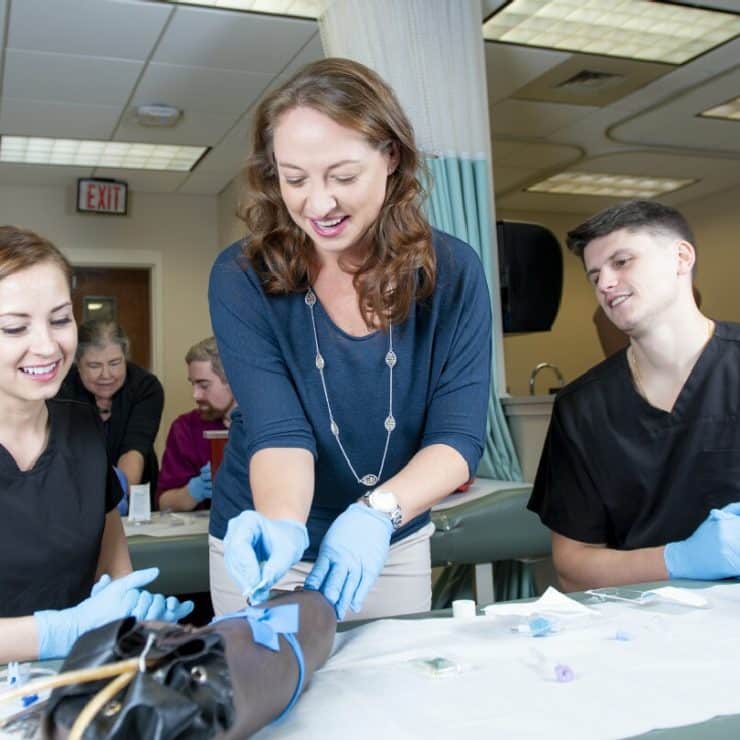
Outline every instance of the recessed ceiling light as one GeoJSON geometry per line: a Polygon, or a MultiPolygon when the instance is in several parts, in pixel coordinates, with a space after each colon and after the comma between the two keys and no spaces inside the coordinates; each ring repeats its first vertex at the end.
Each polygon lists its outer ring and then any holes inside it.
{"type": "Polygon", "coordinates": [[[292,16],[316,19],[320,16],[324,5],[324,0],[163,0],[170,3],[202,6],[276,15],[292,16]]]}
{"type": "Polygon", "coordinates": [[[119,168],[189,172],[209,148],[202,147],[90,140],[62,139],[1,135],[0,140],[0,161],[14,163],[119,168]]]}
{"type": "Polygon", "coordinates": [[[641,177],[626,175],[578,172],[563,172],[550,177],[526,188],[526,191],[556,194],[570,194],[630,198],[650,198],[677,190],[695,182],[697,180],[659,177],[641,177]]]}
{"type": "Polygon", "coordinates": [[[698,114],[703,117],[719,118],[740,121],[740,96],[734,99],[715,107],[706,110],[698,114]]]}
{"type": "Polygon", "coordinates": [[[514,0],[485,21],[483,27],[484,39],[508,43],[674,64],[681,64],[740,34],[740,15],[712,10],[701,9],[648,0],[514,0]]]}

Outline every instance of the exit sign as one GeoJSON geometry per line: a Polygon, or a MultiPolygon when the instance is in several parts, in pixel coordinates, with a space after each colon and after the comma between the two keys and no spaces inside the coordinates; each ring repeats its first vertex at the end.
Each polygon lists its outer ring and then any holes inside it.
{"type": "Polygon", "coordinates": [[[128,187],[126,182],[107,179],[82,178],[78,180],[77,201],[77,211],[115,215],[127,215],[127,195],[128,187]]]}

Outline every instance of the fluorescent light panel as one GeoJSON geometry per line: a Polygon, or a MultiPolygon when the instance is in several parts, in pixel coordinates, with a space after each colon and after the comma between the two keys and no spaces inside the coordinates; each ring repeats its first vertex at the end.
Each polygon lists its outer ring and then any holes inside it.
{"type": "Polygon", "coordinates": [[[256,12],[268,14],[302,17],[316,19],[321,15],[323,0],[164,0],[171,3],[202,6],[256,12]]]}
{"type": "Polygon", "coordinates": [[[641,177],[626,175],[578,172],[562,172],[526,188],[530,192],[538,192],[558,194],[568,194],[646,199],[677,190],[696,181],[691,179],[685,179],[658,177],[641,177]]]}
{"type": "Polygon", "coordinates": [[[740,34],[740,16],[718,11],[693,8],[646,0],[515,0],[484,22],[483,32],[486,39],[509,43],[672,64],[681,64],[740,34]]]}
{"type": "Polygon", "coordinates": [[[706,110],[699,114],[700,116],[707,117],[727,119],[740,121],[740,96],[734,99],[715,107],[706,110]]]}
{"type": "Polygon", "coordinates": [[[138,143],[14,136],[2,135],[0,139],[0,161],[15,163],[156,170],[185,172],[191,170],[208,147],[202,147],[138,143]]]}

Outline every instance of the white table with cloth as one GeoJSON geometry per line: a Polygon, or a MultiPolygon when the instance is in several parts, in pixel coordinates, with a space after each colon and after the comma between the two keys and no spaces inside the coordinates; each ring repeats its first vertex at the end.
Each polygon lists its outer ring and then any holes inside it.
{"type": "Polygon", "coordinates": [[[257,740],[281,740],[319,737],[325,740],[476,738],[566,738],[570,740],[631,737],[657,729],[693,725],[685,736],[672,729],[655,737],[740,738],[740,715],[740,704],[740,583],[691,584],[708,602],[708,608],[696,608],[659,600],[640,605],[598,601],[580,595],[579,603],[561,613],[534,602],[529,612],[545,616],[560,630],[538,638],[527,631],[528,617],[511,613],[511,603],[494,604],[487,615],[470,619],[434,618],[378,620],[338,634],[331,659],[314,676],[311,684],[285,722],[261,731],[257,740]],[[572,670],[571,680],[558,681],[552,669],[555,665],[572,670]],[[446,665],[441,675],[429,669],[446,665]]]}

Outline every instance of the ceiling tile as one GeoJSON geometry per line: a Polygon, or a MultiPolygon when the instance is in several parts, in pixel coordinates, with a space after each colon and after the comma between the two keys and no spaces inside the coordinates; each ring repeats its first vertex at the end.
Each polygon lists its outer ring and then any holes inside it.
{"type": "Polygon", "coordinates": [[[129,0],[24,0],[12,4],[7,48],[140,60],[147,59],[172,9],[162,4],[129,0]]]}
{"type": "Polygon", "coordinates": [[[3,90],[3,95],[18,98],[63,102],[119,106],[129,97],[143,63],[124,60],[115,60],[62,54],[6,50],[3,90]]]}
{"type": "Polygon", "coordinates": [[[91,169],[87,168],[0,163],[0,185],[24,185],[41,187],[58,186],[75,186],[78,178],[91,176],[91,169]]]}
{"type": "Polygon", "coordinates": [[[197,166],[196,171],[207,171],[211,172],[218,171],[227,173],[227,178],[233,177],[241,168],[246,158],[249,145],[249,137],[252,119],[251,114],[239,121],[215,147],[209,151],[197,166]]]}
{"type": "Polygon", "coordinates": [[[497,196],[517,186],[522,185],[536,177],[538,170],[529,168],[498,165],[494,165],[494,188],[497,196]]]}
{"type": "Polygon", "coordinates": [[[218,172],[200,171],[196,169],[179,187],[177,193],[197,195],[217,195],[230,183],[232,178],[225,175],[224,171],[218,172]]]}
{"type": "Polygon", "coordinates": [[[542,169],[563,166],[573,163],[583,156],[582,150],[577,147],[564,145],[530,142],[508,141],[500,139],[494,139],[492,143],[494,154],[494,164],[542,169]]]}
{"type": "Polygon", "coordinates": [[[42,100],[29,100],[5,97],[0,108],[0,132],[31,136],[72,138],[108,139],[114,130],[120,114],[120,108],[113,106],[100,106],[53,102],[42,100]]]}
{"type": "Polygon", "coordinates": [[[122,141],[201,146],[211,146],[219,142],[232,127],[237,119],[238,115],[220,115],[190,110],[185,110],[184,115],[174,128],[143,126],[136,122],[134,107],[128,110],[115,131],[114,140],[122,141]]]}
{"type": "MultiPolygon", "coordinates": [[[[740,185],[740,169],[736,161],[718,158],[693,156],[684,153],[677,155],[646,150],[623,152],[595,157],[579,162],[573,169],[586,172],[601,172],[613,174],[629,174],[641,176],[657,175],[669,177],[697,178],[697,182],[674,192],[661,195],[660,201],[670,205],[677,205],[704,197],[716,192],[740,185]]],[[[554,212],[594,213],[618,202],[623,198],[525,192],[521,188],[497,198],[497,207],[501,209],[524,210],[540,210],[554,212]]]]}
{"type": "Polygon", "coordinates": [[[221,68],[272,74],[278,74],[317,30],[317,22],[310,20],[301,20],[231,11],[178,6],[172,21],[169,25],[153,57],[153,61],[174,64],[221,68]]]}
{"type": "Polygon", "coordinates": [[[186,111],[198,111],[219,115],[241,113],[256,100],[271,80],[273,76],[259,73],[210,68],[153,63],[148,65],[137,87],[132,102],[136,104],[162,102],[182,108],[186,111]]]}
{"type": "Polygon", "coordinates": [[[572,56],[570,53],[516,46],[502,43],[484,42],[489,105],[512,95],[515,91],[566,61],[572,56]]]}
{"type": "Polygon", "coordinates": [[[638,175],[643,176],[658,175],[675,178],[695,178],[700,179],[717,175],[728,175],[740,184],[740,168],[737,163],[725,158],[719,158],[695,156],[685,153],[680,156],[647,150],[621,152],[590,158],[581,162],[574,168],[580,171],[638,175]]]}
{"type": "Polygon", "coordinates": [[[546,137],[574,122],[579,120],[596,109],[582,106],[548,103],[539,103],[509,99],[491,106],[490,113],[491,128],[494,135],[505,135],[523,137],[546,137]]]}
{"type": "Polygon", "coordinates": [[[710,107],[720,104],[737,96],[740,89],[740,68],[735,68],[728,73],[718,76],[702,85],[689,89],[687,93],[677,95],[641,113],[637,113],[612,128],[610,135],[621,143],[679,147],[696,150],[713,150],[719,152],[735,152],[740,159],[740,126],[738,122],[700,117],[698,114],[710,107]],[[680,125],[667,126],[666,121],[680,121],[680,125]]]}
{"type": "Polygon", "coordinates": [[[287,80],[300,69],[310,63],[325,58],[325,55],[319,32],[317,30],[310,39],[297,55],[292,59],[288,65],[279,76],[275,78],[274,83],[271,87],[276,86],[287,80]]]}

